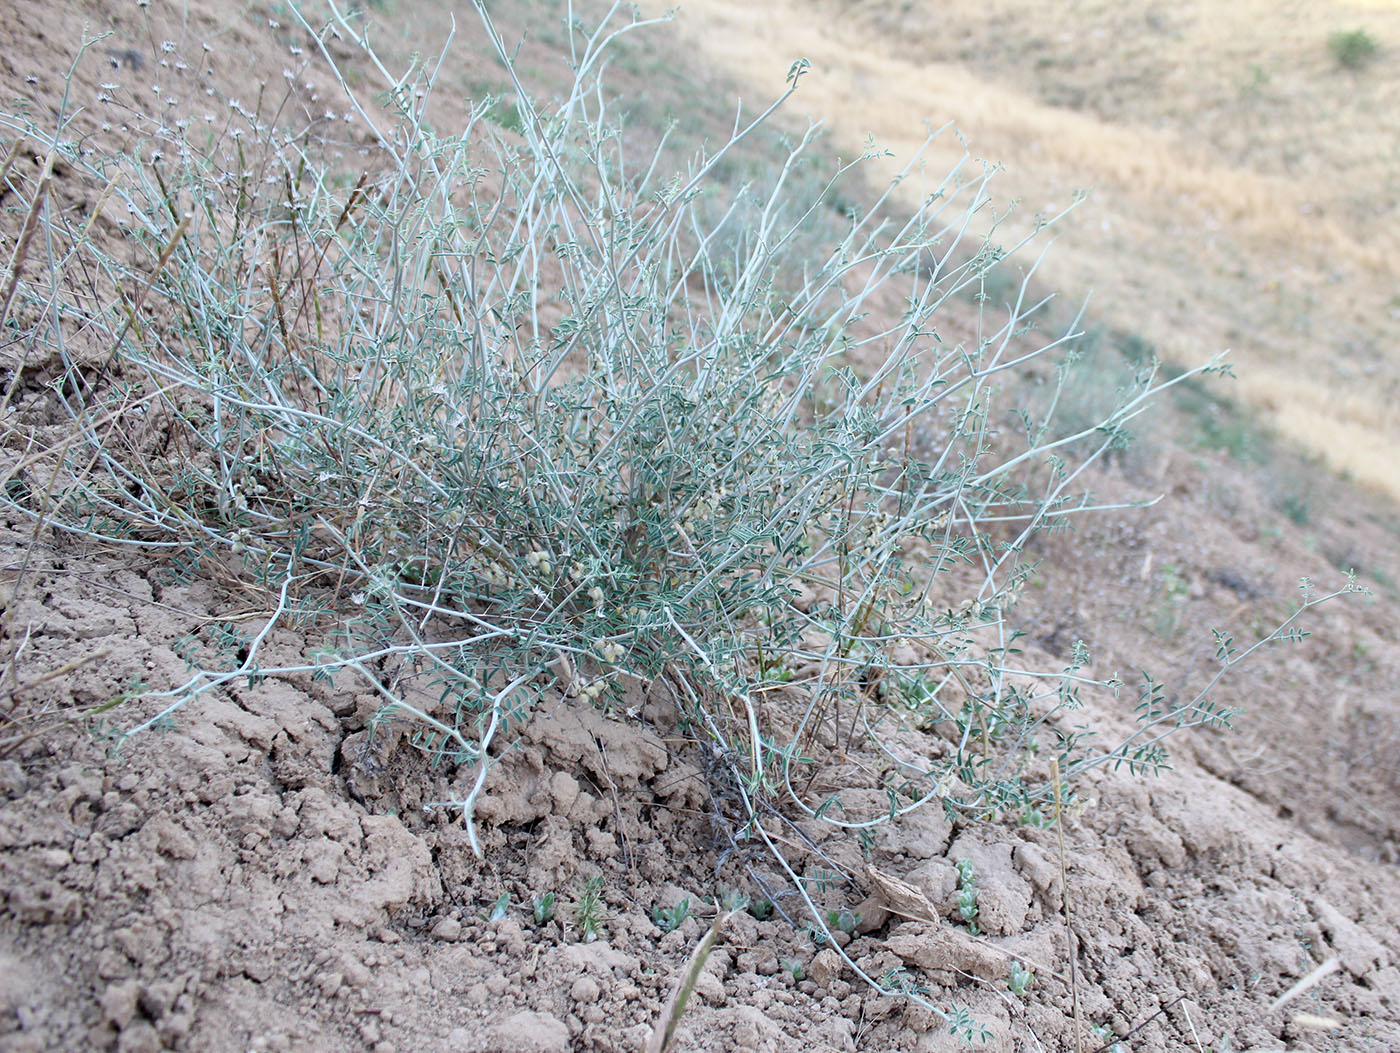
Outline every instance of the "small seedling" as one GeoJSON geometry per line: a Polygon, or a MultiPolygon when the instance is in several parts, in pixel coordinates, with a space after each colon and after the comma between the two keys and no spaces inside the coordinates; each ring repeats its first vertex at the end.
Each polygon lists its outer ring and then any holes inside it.
{"type": "Polygon", "coordinates": [[[780,960],[781,968],[786,971],[795,983],[805,979],[805,968],[800,960],[793,958],[789,958],[780,960]]]}
{"type": "Polygon", "coordinates": [[[761,671],[761,677],[764,682],[771,683],[789,683],[793,678],[793,671],[785,666],[781,661],[765,664],[761,671]]]}
{"type": "Polygon", "coordinates": [[[907,969],[896,966],[880,976],[878,982],[880,988],[887,991],[904,990],[908,984],[912,982],[907,969]]]}
{"type": "Polygon", "coordinates": [[[505,918],[508,914],[510,906],[510,898],[509,893],[502,893],[493,903],[492,907],[486,919],[491,922],[497,921],[505,918]]]}
{"type": "Polygon", "coordinates": [[[772,901],[766,898],[760,898],[751,902],[746,908],[749,914],[757,920],[762,921],[768,920],[772,915],[774,907],[772,901]]]}
{"type": "Polygon", "coordinates": [[[532,911],[535,922],[539,925],[547,924],[553,918],[555,907],[555,893],[551,891],[533,897],[532,904],[532,911]]]}
{"type": "Polygon", "coordinates": [[[1091,1025],[1091,1029],[1100,1041],[1105,1053],[1126,1053],[1126,1048],[1123,1043],[1116,1041],[1117,1036],[1107,1027],[1102,1025],[1091,1025]]]}
{"type": "Polygon", "coordinates": [[[1008,986],[1012,994],[1018,997],[1024,997],[1028,992],[1034,980],[1034,973],[1017,961],[1013,961],[1011,965],[1008,980],[1008,986]]]}
{"type": "Polygon", "coordinates": [[[849,935],[853,934],[861,919],[861,915],[847,909],[837,910],[829,909],[826,913],[826,921],[829,929],[840,931],[849,935]]]}
{"type": "Polygon", "coordinates": [[[924,985],[920,984],[914,975],[905,967],[894,967],[883,974],[877,979],[877,984],[882,990],[920,997],[927,995],[930,990],[924,985]]]}
{"type": "Polygon", "coordinates": [[[652,915],[653,923],[664,933],[669,933],[679,928],[689,916],[690,910],[690,898],[684,898],[670,908],[664,908],[658,905],[653,908],[652,915]]]}
{"type": "Polygon", "coordinates": [[[599,875],[587,879],[584,883],[575,908],[575,920],[579,930],[579,942],[591,942],[599,936],[601,931],[603,908],[601,893],[602,880],[599,875]]]}
{"type": "Polygon", "coordinates": [[[737,889],[723,888],[720,893],[718,902],[721,912],[725,913],[750,909],[751,905],[749,897],[737,889]]]}
{"type": "Polygon", "coordinates": [[[1052,825],[1052,820],[1046,817],[1038,807],[1030,806],[1023,814],[1020,820],[1021,825],[1030,826],[1036,829],[1048,829],[1052,825]]]}
{"type": "Polygon", "coordinates": [[[959,888],[957,894],[957,905],[960,918],[968,924],[970,932],[974,935],[980,934],[977,924],[979,910],[978,903],[979,891],[976,885],[976,875],[971,859],[961,859],[954,864],[959,876],[959,888]]]}

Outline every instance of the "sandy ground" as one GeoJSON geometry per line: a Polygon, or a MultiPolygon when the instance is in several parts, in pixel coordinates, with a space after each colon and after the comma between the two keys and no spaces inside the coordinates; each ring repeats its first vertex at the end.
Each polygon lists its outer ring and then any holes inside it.
{"type": "MultiPolygon", "coordinates": [[[[486,855],[474,857],[461,824],[422,806],[464,785],[473,773],[429,764],[395,725],[371,724],[379,698],[357,682],[296,676],[236,685],[184,707],[169,726],[112,751],[103,730],[150,715],[139,696],[99,718],[71,720],[141,683],[160,689],[187,677],[187,658],[221,632],[256,633],[270,613],[270,598],[224,577],[185,581],[176,565],[68,540],[15,515],[0,522],[6,660],[18,656],[6,699],[25,734],[4,739],[0,778],[0,1050],[641,1050],[724,889],[782,889],[760,859],[747,868],[720,832],[701,754],[680,737],[666,683],[638,685],[633,718],[550,697],[496,767],[480,810],[486,855]],[[597,939],[585,939],[578,906],[593,878],[603,899],[597,939]],[[685,899],[692,916],[667,934],[653,916],[685,899]],[[554,914],[541,920],[531,904],[552,892],[554,914]]],[[[1315,476],[1313,517],[1302,526],[1280,513],[1251,468],[1164,444],[1104,469],[1094,486],[1124,498],[1167,494],[1154,508],[1101,516],[1042,543],[1045,569],[1018,611],[1030,633],[1027,660],[1058,669],[1075,638],[1090,645],[1096,676],[1148,668],[1179,683],[1199,682],[1209,663],[1208,625],[1236,626],[1242,637],[1287,615],[1298,574],[1335,583],[1341,566],[1359,566],[1378,594],[1322,610],[1307,641],[1273,653],[1219,696],[1246,709],[1236,733],[1201,733],[1177,742],[1175,771],[1150,779],[1104,771],[1085,788],[1089,806],[1065,825],[1065,871],[1054,832],[1005,821],[955,824],[923,812],[882,833],[869,854],[826,830],[809,830],[837,874],[826,901],[861,917],[836,939],[867,974],[901,976],[939,1006],[962,1005],[989,1030],[986,1051],[1075,1050],[1074,990],[1088,1049],[1400,1049],[1400,709],[1395,509],[1315,476]],[[979,879],[980,935],[958,919],[955,861],[971,860],[979,879]],[[1303,975],[1336,957],[1339,968],[1281,1008],[1269,1007],[1303,975]],[[1008,990],[1013,960],[1036,974],[1024,996],[1008,990]]],[[[871,991],[810,935],[791,895],[778,901],[800,924],[741,911],[726,932],[684,1019],[679,1049],[948,1051],[959,1047],[928,1011],[871,991]]],[[[0,30],[6,89],[25,82],[37,106],[52,106],[71,56],[73,15],[26,0],[0,30]]],[[[246,17],[194,2],[180,28],[189,42],[215,34],[229,82],[278,61],[265,42],[267,13],[246,17]]],[[[41,369],[25,374],[5,415],[7,457],[24,437],[53,442],[62,423],[41,369]]],[[[334,627],[272,633],[265,661],[296,664],[334,627]]],[[[1108,733],[1128,725],[1128,705],[1097,698],[1084,715],[1108,733]]],[[[858,739],[833,783],[854,782],[881,759],[858,739]]],[[[104,48],[151,53],[139,21],[120,22],[104,48]]],[[[937,746],[914,729],[888,731],[914,757],[937,746]]],[[[77,78],[88,95],[106,78],[148,73],[91,68],[77,78]]]]}

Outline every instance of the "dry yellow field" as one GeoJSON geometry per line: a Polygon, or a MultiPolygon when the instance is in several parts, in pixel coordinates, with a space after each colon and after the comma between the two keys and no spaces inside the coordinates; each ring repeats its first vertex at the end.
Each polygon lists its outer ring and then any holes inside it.
{"type": "MultiPolygon", "coordinates": [[[[925,138],[925,125],[954,121],[973,155],[1005,165],[992,186],[1001,207],[1018,198],[1021,223],[1069,205],[1077,188],[1092,189],[1090,198],[1059,225],[1056,243],[1040,273],[1072,298],[1091,292],[1094,315],[1154,343],[1170,360],[1191,365],[1229,347],[1241,379],[1236,393],[1268,423],[1361,482],[1400,497],[1400,3],[1392,0],[1347,3],[1190,0],[1182,3],[1004,0],[967,4],[885,0],[688,0],[677,22],[706,61],[746,84],[753,106],[779,93],[792,60],[806,56],[813,65],[792,105],[826,124],[847,157],[859,152],[868,137],[895,154],[890,168],[909,158],[925,138]],[[1328,48],[1333,32],[1363,29],[1380,45],[1370,63],[1344,69],[1328,48]]],[[[944,134],[930,152],[930,174],[963,156],[957,136],[944,134]]]]}

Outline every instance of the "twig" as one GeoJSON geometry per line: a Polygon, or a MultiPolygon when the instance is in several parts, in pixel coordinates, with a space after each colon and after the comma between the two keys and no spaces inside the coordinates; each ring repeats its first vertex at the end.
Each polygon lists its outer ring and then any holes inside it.
{"type": "Polygon", "coordinates": [[[66,663],[42,675],[6,689],[6,693],[13,698],[21,693],[68,674],[90,663],[104,659],[109,655],[110,651],[104,649],[95,653],[87,654],[66,663]]]}
{"type": "Polygon", "coordinates": [[[31,239],[38,226],[40,216],[50,188],[57,145],[49,150],[41,177],[20,234],[12,251],[8,268],[8,277],[4,292],[0,299],[0,330],[8,319],[11,303],[17,288],[20,270],[26,257],[31,239]]]}
{"type": "Polygon", "coordinates": [[[1104,1053],[1147,1026],[1151,1022],[1185,999],[1186,994],[1178,996],[1161,1007],[1156,1011],[1124,1034],[1094,1049],[1089,1053],[1104,1053]]]}

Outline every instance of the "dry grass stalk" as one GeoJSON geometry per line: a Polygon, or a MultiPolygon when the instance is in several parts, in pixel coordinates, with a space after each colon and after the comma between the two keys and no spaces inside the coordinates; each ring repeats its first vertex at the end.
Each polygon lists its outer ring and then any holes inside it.
{"type": "Polygon", "coordinates": [[[680,982],[672,993],[661,1016],[657,1022],[647,1046],[647,1053],[665,1053],[670,1049],[687,1004],[715,944],[733,916],[733,910],[718,915],[704,936],[692,952],[683,971],[680,982]]]}
{"type": "Polygon", "coordinates": [[[1083,1053],[1083,1031],[1077,972],[1077,950],[1075,936],[1070,920],[1070,913],[1066,858],[1063,829],[1064,819],[1062,805],[1060,770],[1057,759],[1051,757],[1052,781],[1055,806],[1055,820],[1058,842],[1063,911],[1065,919],[1070,982],[1075,1030],[1075,1048],[1078,1053],[1083,1053]]]}

